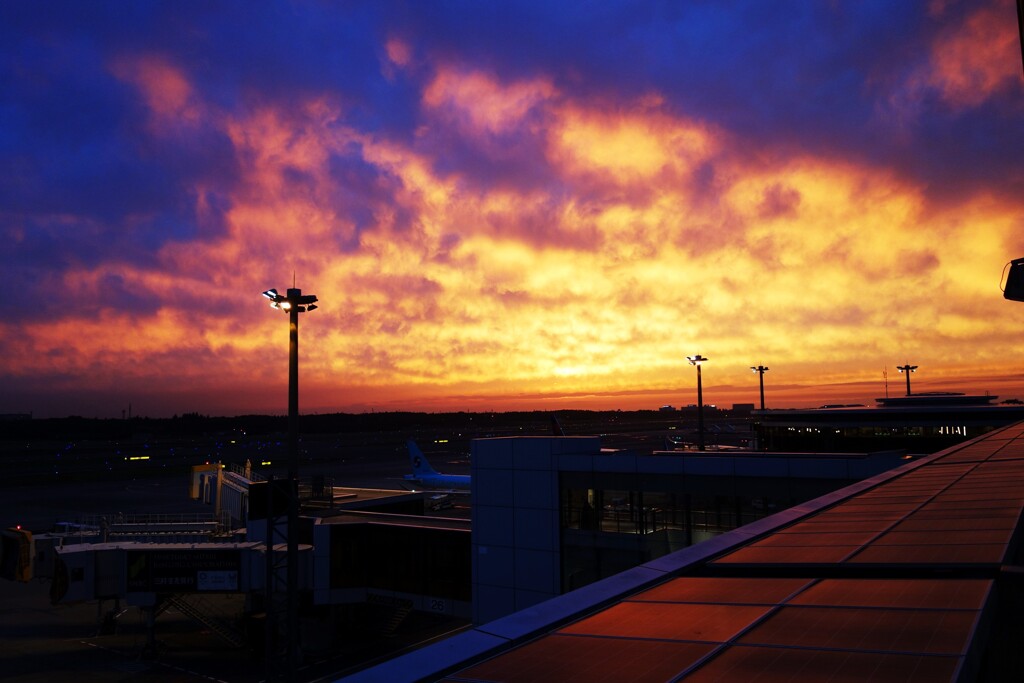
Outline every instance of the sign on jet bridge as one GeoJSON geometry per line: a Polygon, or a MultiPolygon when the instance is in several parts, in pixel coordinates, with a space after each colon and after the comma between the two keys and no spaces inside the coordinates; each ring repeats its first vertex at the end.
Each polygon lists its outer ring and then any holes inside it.
{"type": "Polygon", "coordinates": [[[143,592],[172,593],[207,591],[218,592],[239,591],[240,554],[239,550],[217,550],[184,548],[169,550],[135,550],[126,552],[127,570],[127,588],[129,592],[143,592]]]}

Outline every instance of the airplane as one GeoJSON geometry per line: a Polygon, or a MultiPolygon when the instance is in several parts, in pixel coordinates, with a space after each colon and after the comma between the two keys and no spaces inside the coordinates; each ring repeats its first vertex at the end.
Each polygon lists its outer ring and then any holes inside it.
{"type": "Polygon", "coordinates": [[[411,439],[406,442],[413,470],[412,474],[404,477],[406,481],[417,483],[423,487],[430,488],[458,489],[464,491],[469,491],[471,475],[459,475],[438,473],[431,465],[416,443],[411,439]]]}

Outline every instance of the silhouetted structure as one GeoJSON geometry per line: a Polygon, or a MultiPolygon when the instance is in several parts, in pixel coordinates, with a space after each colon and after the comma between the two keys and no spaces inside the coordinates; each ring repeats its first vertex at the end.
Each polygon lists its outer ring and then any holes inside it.
{"type": "Polygon", "coordinates": [[[695,365],[697,369],[698,409],[698,442],[699,450],[705,450],[703,404],[702,389],[701,364],[709,359],[698,354],[693,356],[687,356],[687,359],[691,365],[695,365]]]}
{"type": "Polygon", "coordinates": [[[1005,299],[1016,301],[1024,301],[1024,258],[1013,259],[1008,265],[1009,269],[1003,291],[1005,299]]]}
{"type": "Polygon", "coordinates": [[[751,371],[759,373],[760,403],[760,409],[765,411],[764,386],[764,373],[768,371],[768,367],[761,365],[755,366],[757,367],[751,366],[751,371]]]}
{"type": "Polygon", "coordinates": [[[917,371],[915,370],[919,367],[908,363],[902,366],[897,366],[898,371],[906,375],[906,396],[911,396],[910,378],[910,374],[917,371]]]}
{"type": "MultiPolygon", "coordinates": [[[[284,297],[273,288],[263,292],[263,296],[270,300],[271,307],[289,313],[289,382],[288,461],[287,550],[287,587],[286,626],[287,638],[286,668],[288,680],[292,680],[299,661],[298,636],[298,494],[297,490],[298,476],[298,313],[317,309],[315,302],[319,299],[314,295],[302,295],[301,289],[290,287],[284,297]]],[[[273,565],[272,534],[268,532],[268,573],[273,565]]],[[[272,582],[268,574],[267,589],[268,603],[272,603],[271,594],[272,582]]],[[[267,653],[268,663],[273,661],[273,650],[267,653]]],[[[268,623],[268,633],[273,633],[273,627],[268,623]]],[[[272,522],[268,522],[268,528],[272,526],[272,522]]]]}

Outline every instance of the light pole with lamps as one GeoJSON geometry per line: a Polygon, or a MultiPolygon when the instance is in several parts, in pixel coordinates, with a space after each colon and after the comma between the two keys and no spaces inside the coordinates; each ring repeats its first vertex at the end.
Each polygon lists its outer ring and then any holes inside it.
{"type": "Polygon", "coordinates": [[[698,411],[698,446],[700,451],[705,451],[703,410],[702,387],[701,364],[709,359],[698,354],[693,356],[686,356],[689,363],[697,368],[698,411]]]}
{"type": "Polygon", "coordinates": [[[910,374],[917,371],[916,370],[919,366],[907,364],[901,366],[897,366],[898,372],[906,374],[906,395],[911,397],[910,374]]]}
{"type": "MultiPolygon", "coordinates": [[[[299,664],[298,641],[298,457],[298,314],[316,309],[317,296],[313,295],[303,295],[300,288],[289,288],[283,297],[274,289],[265,290],[262,295],[270,300],[271,307],[286,312],[289,316],[289,375],[288,458],[287,552],[286,579],[286,634],[287,639],[286,668],[288,678],[292,681],[299,664]]],[[[268,600],[270,599],[272,578],[269,574],[266,578],[268,600]]],[[[268,546],[272,546],[271,536],[268,530],[268,546]]],[[[267,652],[268,659],[273,656],[273,652],[267,652]]],[[[268,505],[268,517],[272,513],[268,505]]]]}
{"type": "Polygon", "coordinates": [[[759,379],[760,395],[760,408],[763,412],[765,410],[764,387],[764,373],[770,369],[762,365],[757,366],[751,366],[752,372],[756,372],[760,375],[759,379]]]}

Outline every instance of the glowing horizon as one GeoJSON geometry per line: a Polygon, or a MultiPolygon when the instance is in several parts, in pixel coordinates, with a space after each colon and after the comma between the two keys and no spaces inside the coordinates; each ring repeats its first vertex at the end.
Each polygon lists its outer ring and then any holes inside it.
{"type": "Polygon", "coordinates": [[[1004,263],[1024,254],[1024,89],[1013,2],[917,2],[877,15],[865,7],[795,7],[766,19],[749,2],[725,6],[610,3],[594,14],[517,2],[498,8],[357,3],[343,9],[302,2],[255,7],[241,35],[229,4],[176,8],[98,3],[72,17],[26,7],[0,9],[5,61],[0,150],[6,181],[0,191],[6,284],[16,296],[3,302],[0,412],[115,417],[129,404],[146,415],[280,413],[286,409],[287,324],[259,294],[295,285],[320,298],[319,310],[301,315],[301,412],[651,408],[696,402],[694,373],[684,356],[706,354],[705,403],[757,403],[754,365],[764,362],[767,406],[794,407],[873,400],[904,387],[897,364],[919,364],[912,388],[1024,397],[1024,307],[1003,300],[997,284],[1004,263]]]}

